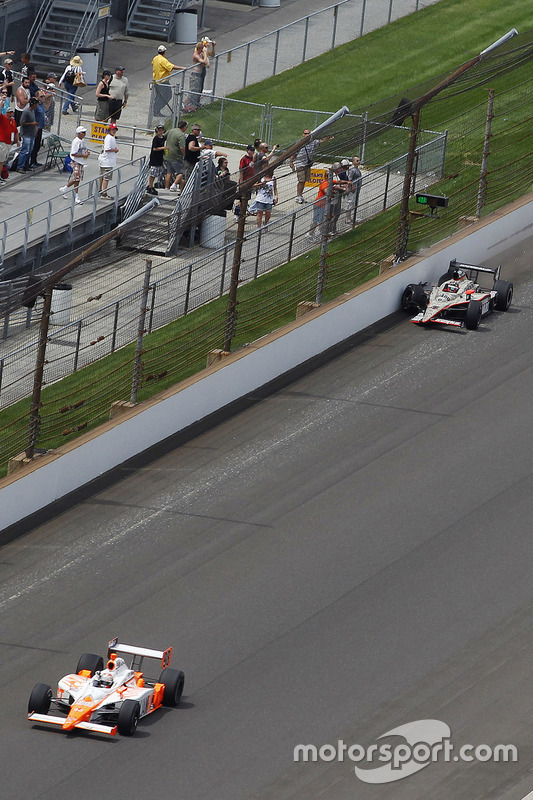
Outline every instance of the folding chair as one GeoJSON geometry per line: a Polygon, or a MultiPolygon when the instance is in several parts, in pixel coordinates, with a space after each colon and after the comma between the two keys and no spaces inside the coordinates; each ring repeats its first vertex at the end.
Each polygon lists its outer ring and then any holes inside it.
{"type": "Polygon", "coordinates": [[[63,149],[63,144],[61,138],[56,135],[52,134],[47,138],[48,146],[48,153],[46,163],[46,169],[50,169],[54,165],[58,167],[59,172],[62,172],[65,164],[65,159],[70,156],[70,152],[63,149]]]}

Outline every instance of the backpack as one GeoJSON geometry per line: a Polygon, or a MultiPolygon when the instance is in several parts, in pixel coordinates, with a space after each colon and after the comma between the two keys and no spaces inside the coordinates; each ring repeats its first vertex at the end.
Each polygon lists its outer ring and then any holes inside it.
{"type": "Polygon", "coordinates": [[[69,83],[69,84],[73,85],[75,77],[76,74],[74,69],[69,69],[69,70],[65,75],[64,81],[69,83]]]}

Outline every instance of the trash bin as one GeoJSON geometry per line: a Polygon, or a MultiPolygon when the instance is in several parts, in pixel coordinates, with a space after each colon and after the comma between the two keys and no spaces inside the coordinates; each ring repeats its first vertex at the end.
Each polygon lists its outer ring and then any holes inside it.
{"type": "Polygon", "coordinates": [[[224,215],[215,215],[207,217],[202,221],[200,235],[200,246],[212,249],[217,249],[223,247],[225,243],[226,215],[224,211],[224,215]]]}
{"type": "Polygon", "coordinates": [[[83,62],[83,67],[82,67],[87,85],[95,85],[99,82],[98,75],[98,71],[99,51],[95,48],[78,48],[75,54],[80,55],[83,62]]]}
{"type": "Polygon", "coordinates": [[[197,30],[197,9],[186,9],[175,12],[175,34],[174,41],[178,44],[196,44],[198,35],[197,30]]]}
{"type": "Polygon", "coordinates": [[[67,283],[60,283],[55,286],[52,292],[50,324],[62,326],[70,324],[70,314],[72,303],[72,285],[67,283]]]}

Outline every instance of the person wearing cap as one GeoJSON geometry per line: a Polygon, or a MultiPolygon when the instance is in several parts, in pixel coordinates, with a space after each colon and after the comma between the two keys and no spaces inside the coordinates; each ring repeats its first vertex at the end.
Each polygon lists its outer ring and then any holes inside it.
{"type": "Polygon", "coordinates": [[[65,186],[59,188],[59,192],[65,196],[65,199],[69,199],[69,195],[66,194],[71,187],[74,187],[75,193],[75,202],[78,206],[83,202],[78,195],[78,188],[83,176],[85,162],[90,153],[85,141],[85,137],[87,130],[84,126],[80,126],[76,128],[76,136],[71,143],[70,156],[73,163],[73,170],[70,178],[68,182],[65,186]]]}
{"type": "Polygon", "coordinates": [[[22,141],[21,149],[19,153],[17,167],[17,172],[23,173],[29,170],[29,162],[37,131],[38,125],[35,115],[35,107],[39,104],[39,100],[35,97],[29,99],[28,104],[22,112],[20,119],[20,129],[22,141]]]}
{"type": "MultiPolygon", "coordinates": [[[[327,177],[320,183],[319,188],[314,204],[312,225],[306,236],[312,239],[322,236],[322,227],[325,219],[326,197],[328,191],[329,181],[329,177],[327,177]]],[[[348,181],[341,180],[337,174],[343,169],[338,161],[330,165],[333,172],[331,202],[331,210],[332,216],[334,211],[334,204],[338,201],[339,207],[344,191],[352,187],[348,181]]]]}
{"type": "Polygon", "coordinates": [[[98,160],[100,168],[99,189],[99,196],[105,199],[112,199],[107,193],[108,184],[112,176],[113,170],[116,166],[118,148],[115,138],[117,131],[117,127],[116,123],[112,122],[108,126],[108,130],[104,140],[102,153],[99,155],[98,160]]]}
{"type": "Polygon", "coordinates": [[[186,132],[188,125],[187,121],[181,120],[176,128],[172,128],[167,132],[165,162],[167,172],[165,178],[165,188],[169,188],[173,192],[180,192],[184,189],[185,182],[183,178],[184,168],[184,161],[186,138],[186,132]]]}
{"type": "Polygon", "coordinates": [[[164,169],[164,154],[166,148],[164,130],[164,126],[160,124],[155,127],[155,135],[152,141],[151,150],[149,160],[149,184],[147,190],[148,194],[157,195],[158,193],[154,186],[155,179],[162,181],[164,169]]]}
{"type": "Polygon", "coordinates": [[[79,55],[75,55],[70,61],[59,80],[59,84],[64,86],[67,96],[63,106],[62,113],[65,115],[69,114],[69,105],[75,113],[79,109],[75,101],[75,95],[77,91],[79,81],[84,82],[84,76],[82,68],[83,62],[79,55]]]}
{"type": "Polygon", "coordinates": [[[2,70],[0,72],[0,81],[2,84],[2,88],[6,88],[8,100],[12,98],[13,93],[14,79],[14,75],[12,70],[13,66],[13,60],[10,58],[6,58],[4,61],[4,65],[2,70]]]}
{"type": "Polygon", "coordinates": [[[121,65],[114,68],[115,72],[111,79],[109,86],[109,119],[115,122],[120,118],[122,109],[127,106],[129,91],[128,79],[124,75],[125,67],[121,65]]]}
{"type": "Polygon", "coordinates": [[[346,222],[355,226],[355,221],[361,188],[362,182],[362,174],[360,168],[360,158],[356,155],[352,160],[347,171],[347,175],[348,179],[352,185],[352,190],[346,194],[345,204],[346,218],[346,222]]]}
{"type": "Polygon", "coordinates": [[[2,171],[2,167],[8,159],[11,149],[13,143],[18,144],[19,140],[18,130],[14,118],[14,112],[12,108],[10,108],[5,115],[0,115],[0,172],[2,171]]]}
{"type": "Polygon", "coordinates": [[[98,121],[107,121],[109,116],[109,108],[110,90],[109,86],[111,81],[112,75],[110,70],[103,70],[101,78],[95,90],[96,102],[96,106],[94,118],[98,121]]]}
{"type": "Polygon", "coordinates": [[[170,102],[172,95],[172,91],[169,83],[167,79],[173,71],[186,69],[183,66],[176,65],[169,61],[166,55],[167,47],[163,44],[159,45],[157,54],[152,60],[153,79],[155,88],[154,109],[154,116],[161,116],[162,109],[170,102]]]}
{"type": "Polygon", "coordinates": [[[53,83],[47,83],[44,92],[44,98],[43,102],[45,113],[45,119],[44,130],[50,131],[54,121],[55,111],[55,95],[56,85],[53,83]]]}

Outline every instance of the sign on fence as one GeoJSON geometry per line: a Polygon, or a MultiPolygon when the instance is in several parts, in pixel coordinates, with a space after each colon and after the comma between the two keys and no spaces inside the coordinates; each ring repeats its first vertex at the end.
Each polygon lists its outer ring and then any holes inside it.
{"type": "Polygon", "coordinates": [[[108,123],[104,122],[91,122],[90,140],[103,142],[108,131],[108,123]]]}
{"type": "Polygon", "coordinates": [[[325,168],[311,168],[311,176],[310,180],[305,183],[305,186],[310,187],[318,187],[322,182],[328,178],[328,170],[325,168]]]}

